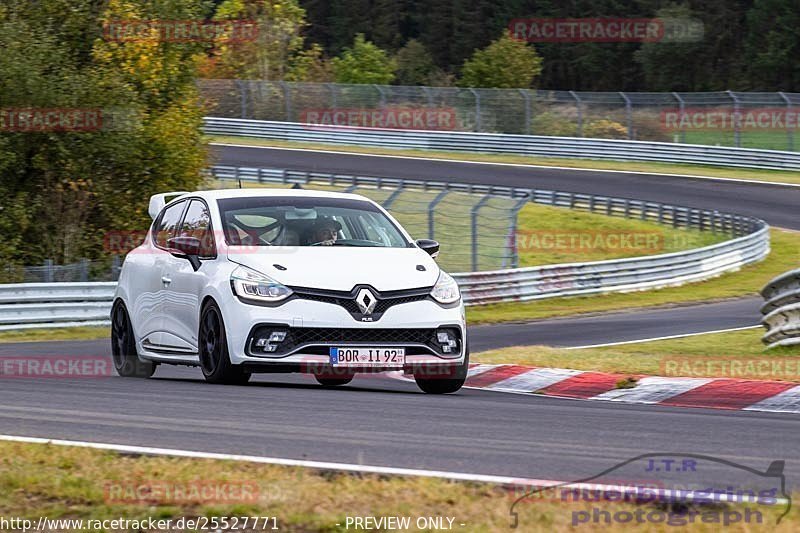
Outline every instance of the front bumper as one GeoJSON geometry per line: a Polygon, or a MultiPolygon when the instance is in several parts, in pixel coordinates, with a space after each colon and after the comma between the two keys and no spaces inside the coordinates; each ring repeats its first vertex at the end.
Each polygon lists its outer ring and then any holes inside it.
{"type": "MultiPolygon", "coordinates": [[[[226,302],[222,310],[228,333],[229,356],[233,364],[242,364],[254,371],[292,372],[297,371],[314,372],[310,369],[331,369],[329,348],[351,346],[402,347],[406,350],[406,369],[428,366],[453,367],[463,364],[466,355],[467,333],[463,305],[445,308],[430,300],[416,301],[391,306],[376,322],[359,322],[342,306],[323,302],[295,299],[276,307],[265,307],[248,304],[233,298],[226,302]],[[254,340],[266,330],[286,331],[286,344],[274,353],[266,353],[254,346],[254,340]],[[436,349],[435,332],[444,328],[452,331],[458,339],[458,348],[449,353],[436,349]]],[[[371,367],[357,372],[368,371],[399,370],[395,368],[380,369],[371,367]]]]}

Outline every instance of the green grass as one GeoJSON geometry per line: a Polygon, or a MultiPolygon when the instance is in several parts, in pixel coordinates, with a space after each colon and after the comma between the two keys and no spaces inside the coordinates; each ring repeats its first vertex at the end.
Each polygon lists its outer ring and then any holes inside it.
{"type": "MultiPolygon", "coordinates": [[[[122,455],[113,452],[38,444],[0,442],[0,516],[8,519],[14,517],[32,520],[35,527],[39,517],[101,520],[121,518],[131,520],[192,518],[197,517],[276,516],[279,530],[290,532],[327,532],[346,531],[346,517],[381,516],[436,517],[453,517],[453,531],[490,532],[509,530],[511,506],[518,497],[529,493],[525,487],[503,487],[482,483],[464,483],[425,478],[347,474],[299,468],[226,461],[122,455]],[[169,501],[154,495],[138,500],[131,489],[166,486],[188,489],[194,486],[229,487],[254,496],[240,501],[214,502],[192,497],[169,501]],[[123,492],[134,498],[128,503],[120,503],[112,497],[123,492]]],[[[571,524],[574,511],[592,511],[592,503],[587,501],[563,503],[551,496],[530,497],[514,508],[519,514],[520,532],[561,532],[576,531],[571,524]]],[[[759,506],[770,531],[792,531],[800,527],[796,510],[786,516],[780,528],[774,526],[775,519],[786,507],[759,506]]],[[[603,502],[603,509],[611,511],[636,511],[637,505],[603,502]]],[[[690,527],[692,531],[712,532],[719,530],[719,525],[697,523],[690,527]]],[[[674,526],[650,524],[647,531],[674,531],[674,526]]],[[[624,525],[602,527],[613,532],[630,529],[624,525]]],[[[267,529],[247,529],[251,531],[271,531],[271,521],[267,529]]],[[[656,510],[654,506],[646,505],[645,511],[656,510]]],[[[79,531],[73,527],[61,531],[79,531]]]]}
{"type": "MultiPolygon", "coordinates": [[[[741,132],[740,143],[742,148],[766,149],[770,150],[791,151],[786,130],[770,130],[758,131],[746,130],[741,132]]],[[[687,131],[685,137],[687,143],[726,146],[735,146],[735,132],[731,130],[715,131],[687,131]]],[[[797,151],[800,146],[800,139],[795,131],[793,151],[797,151]]]]}
{"type": "Polygon", "coordinates": [[[731,377],[800,382],[800,347],[784,347],[767,350],[760,340],[765,330],[759,329],[749,329],[740,331],[700,335],[674,339],[588,349],[572,350],[542,346],[514,347],[475,354],[471,357],[474,362],[499,364],[514,364],[627,374],[696,377],[731,377]],[[790,364],[759,369],[755,364],[763,360],[786,362],[790,364]],[[743,364],[741,371],[725,366],[730,360],[743,364]]]}
{"type": "Polygon", "coordinates": [[[70,341],[71,340],[85,340],[106,339],[110,338],[110,329],[107,327],[75,327],[71,328],[33,329],[22,330],[6,331],[0,332],[0,343],[25,342],[70,341]]]}
{"type": "Polygon", "coordinates": [[[707,165],[699,165],[641,162],[630,162],[532,156],[503,155],[419,150],[409,150],[342,145],[319,144],[232,136],[212,136],[208,138],[211,142],[274,147],[314,149],[346,152],[457,160],[497,163],[505,163],[538,166],[557,166],[561,167],[644,172],[648,173],[696,175],[739,179],[768,182],[779,182],[800,184],[800,172],[772,170],[740,169],[707,165]]]}
{"type": "Polygon", "coordinates": [[[766,259],[759,263],[743,268],[739,272],[726,274],[706,281],[649,291],[626,293],[619,293],[582,297],[544,299],[536,301],[495,304],[467,308],[467,317],[470,324],[521,321],[579,314],[623,310],[666,305],[685,304],[755,295],[774,277],[797,267],[800,256],[800,233],[773,229],[771,233],[772,243],[772,252],[766,259]]]}

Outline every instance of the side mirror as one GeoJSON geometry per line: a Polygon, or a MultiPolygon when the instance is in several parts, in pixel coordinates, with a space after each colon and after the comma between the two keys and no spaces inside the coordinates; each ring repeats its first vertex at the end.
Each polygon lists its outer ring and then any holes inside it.
{"type": "Polygon", "coordinates": [[[439,254],[440,246],[438,242],[434,240],[426,239],[420,239],[415,241],[416,245],[430,255],[434,260],[439,254]]]}
{"type": "Polygon", "coordinates": [[[199,270],[201,264],[199,258],[201,251],[201,240],[195,237],[185,236],[169,238],[166,244],[172,254],[177,257],[186,258],[191,264],[195,271],[199,270]]]}

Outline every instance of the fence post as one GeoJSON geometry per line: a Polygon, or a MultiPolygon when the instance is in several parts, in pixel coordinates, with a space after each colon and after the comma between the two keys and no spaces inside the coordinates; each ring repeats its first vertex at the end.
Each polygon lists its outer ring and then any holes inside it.
{"type": "Polygon", "coordinates": [[[239,90],[240,96],[240,114],[242,119],[248,119],[248,111],[247,100],[248,92],[245,84],[243,80],[235,80],[235,84],[239,90]]]}
{"type": "Polygon", "coordinates": [[[89,277],[89,259],[84,258],[79,261],[79,281],[83,282],[87,282],[89,277]]]}
{"type": "Polygon", "coordinates": [[[525,101],[525,134],[530,135],[531,131],[531,99],[528,90],[524,89],[518,89],[519,92],[523,97],[525,101]]]}
{"type": "Polygon", "coordinates": [[[471,247],[472,269],[473,272],[478,271],[478,230],[477,219],[480,208],[484,206],[491,198],[491,194],[486,194],[481,199],[481,200],[472,207],[470,215],[471,219],[471,247]]]}
{"type": "Polygon", "coordinates": [[[740,100],[731,90],[725,91],[734,102],[734,132],[735,146],[740,149],[741,145],[741,109],[740,100]]]}
{"type": "Polygon", "coordinates": [[[479,133],[482,129],[481,120],[481,103],[480,94],[472,88],[467,89],[471,92],[474,97],[475,103],[475,116],[476,114],[475,122],[474,131],[479,133]]]}
{"type": "Polygon", "coordinates": [[[569,91],[569,94],[574,98],[576,102],[577,116],[577,128],[576,137],[583,137],[583,124],[582,103],[581,99],[575,91],[569,91]]]}
{"type": "Polygon", "coordinates": [[[632,104],[630,98],[623,92],[619,92],[619,93],[625,102],[626,108],[626,118],[628,134],[628,139],[632,141],[634,137],[633,135],[632,112],[632,104]]]}
{"type": "Polygon", "coordinates": [[[330,102],[330,108],[334,111],[337,106],[336,84],[332,83],[326,83],[325,85],[330,92],[331,97],[330,102]]]}
{"type": "Polygon", "coordinates": [[[118,281],[121,268],[121,260],[119,255],[115,255],[112,257],[111,276],[111,281],[118,281]]]}
{"type": "Polygon", "coordinates": [[[379,85],[375,84],[373,84],[373,86],[377,91],[380,97],[380,105],[383,109],[386,105],[386,97],[384,91],[379,85]]]}
{"type": "Polygon", "coordinates": [[[404,180],[401,179],[398,186],[382,204],[383,207],[388,210],[397,198],[403,191],[405,187],[404,180]]]}
{"type": "Polygon", "coordinates": [[[789,125],[789,120],[788,118],[792,111],[792,102],[784,92],[779,92],[779,94],[786,103],[787,107],[787,117],[786,121],[787,125],[787,145],[788,151],[794,151],[794,138],[793,129],[789,125]]]}
{"type": "Polygon", "coordinates": [[[43,266],[44,267],[43,276],[45,283],[52,283],[54,280],[53,259],[45,259],[43,266]]]}
{"type": "MultiPolygon", "coordinates": [[[[507,247],[511,253],[511,268],[519,268],[519,256],[517,246],[517,242],[516,233],[518,225],[518,215],[520,210],[527,204],[532,201],[533,191],[529,191],[527,195],[519,200],[512,208],[510,219],[509,232],[507,240],[507,247]]],[[[505,258],[502,266],[505,267],[505,258]]]]}
{"type": "Polygon", "coordinates": [[[281,81],[280,84],[283,90],[286,118],[286,122],[292,122],[292,114],[291,112],[292,108],[290,88],[286,82],[281,81]]]}
{"type": "MultiPolygon", "coordinates": [[[[673,97],[675,97],[679,104],[679,123],[683,125],[683,119],[685,115],[685,100],[676,92],[672,92],[673,97]]],[[[685,143],[685,130],[681,125],[679,135],[680,143],[685,143]]]]}
{"type": "Polygon", "coordinates": [[[434,225],[434,212],[436,207],[445,197],[450,191],[447,188],[438,194],[428,205],[428,239],[434,239],[435,232],[434,225]]]}

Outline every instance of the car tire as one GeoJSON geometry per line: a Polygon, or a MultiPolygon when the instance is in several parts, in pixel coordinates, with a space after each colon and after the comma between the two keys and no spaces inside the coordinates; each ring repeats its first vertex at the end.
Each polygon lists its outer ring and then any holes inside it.
{"type": "Polygon", "coordinates": [[[227,342],[226,331],[221,311],[215,302],[211,301],[203,307],[201,315],[198,338],[198,348],[200,364],[205,380],[210,383],[219,384],[247,384],[252,374],[245,371],[239,366],[233,365],[230,360],[227,342]]]}
{"type": "Polygon", "coordinates": [[[424,392],[428,394],[443,394],[454,393],[461,389],[466,380],[469,368],[469,349],[467,345],[464,362],[455,369],[452,373],[453,378],[425,378],[416,374],[414,375],[415,381],[419,388],[424,392]]]}
{"type": "Polygon", "coordinates": [[[157,365],[152,362],[139,360],[133,329],[127,309],[122,301],[117,301],[112,310],[111,316],[112,320],[111,333],[112,357],[115,370],[120,377],[147,378],[152,376],[157,365]]]}
{"type": "Polygon", "coordinates": [[[349,384],[353,380],[354,376],[345,377],[341,378],[329,378],[316,375],[315,374],[315,378],[319,384],[325,387],[335,387],[344,385],[349,384]]]}

